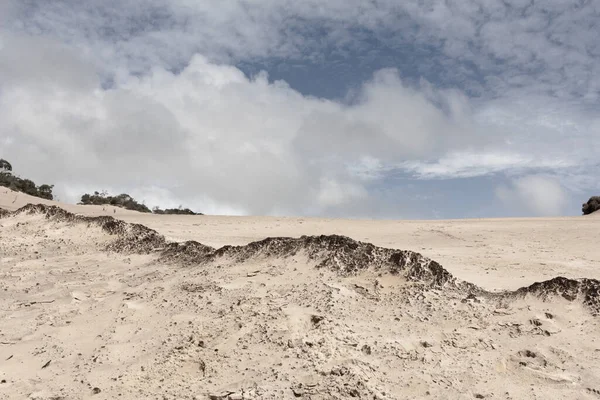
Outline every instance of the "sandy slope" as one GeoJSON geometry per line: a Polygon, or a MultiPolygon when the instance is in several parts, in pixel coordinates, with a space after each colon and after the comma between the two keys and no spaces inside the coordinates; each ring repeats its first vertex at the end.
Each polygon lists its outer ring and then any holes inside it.
{"type": "MultiPolygon", "coordinates": [[[[0,398],[65,399],[148,399],[348,399],[462,398],[511,399],[600,399],[600,326],[585,296],[560,296],[566,286],[525,295],[495,295],[455,279],[415,253],[400,253],[336,238],[269,241],[238,248],[212,249],[198,245],[172,246],[154,232],[100,220],[82,219],[45,209],[3,216],[0,226],[0,398]],[[405,258],[401,268],[388,261],[398,254],[405,258]]],[[[169,239],[195,239],[208,245],[243,244],[270,236],[339,233],[387,247],[416,250],[439,261],[453,274],[488,289],[511,288],[556,275],[599,277],[592,267],[599,260],[597,218],[451,221],[354,221],[314,219],[150,216],[95,207],[63,206],[70,211],[88,215],[108,214],[155,228],[169,239]]],[[[0,188],[0,208],[17,209],[31,199],[2,193],[0,188]]]]}
{"type": "Polygon", "coordinates": [[[29,203],[56,204],[71,212],[89,216],[110,215],[131,223],[139,223],[154,229],[174,241],[195,240],[214,247],[245,244],[268,237],[282,236],[291,237],[321,234],[340,234],[380,246],[418,251],[442,264],[455,275],[489,289],[515,289],[537,280],[548,279],[558,275],[574,278],[583,277],[600,279],[600,246],[595,245],[599,237],[600,214],[583,217],[513,219],[485,219],[434,221],[345,220],[341,219],[207,216],[150,215],[112,207],[67,205],[43,200],[0,188],[0,208],[15,210],[29,203]]]}

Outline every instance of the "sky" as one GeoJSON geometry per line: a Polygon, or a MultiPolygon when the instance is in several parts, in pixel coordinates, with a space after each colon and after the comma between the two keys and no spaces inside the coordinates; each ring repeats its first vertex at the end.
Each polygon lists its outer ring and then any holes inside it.
{"type": "Polygon", "coordinates": [[[11,161],[15,173],[39,183],[53,183],[58,200],[76,203],[83,193],[105,190],[113,194],[127,193],[151,207],[186,207],[209,214],[322,216],[326,217],[424,219],[580,215],[582,203],[600,191],[600,0],[448,0],[442,1],[420,0],[222,0],[4,0],[0,2],[0,157],[11,161]]]}

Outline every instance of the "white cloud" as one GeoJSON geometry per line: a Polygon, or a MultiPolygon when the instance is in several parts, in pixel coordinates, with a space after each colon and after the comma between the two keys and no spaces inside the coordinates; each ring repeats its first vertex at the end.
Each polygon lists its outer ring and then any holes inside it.
{"type": "Polygon", "coordinates": [[[522,213],[526,215],[543,216],[557,216],[563,214],[568,201],[567,193],[558,180],[550,176],[536,175],[529,175],[514,180],[508,185],[499,186],[496,190],[497,196],[511,212],[522,213]]]}
{"type": "MultiPolygon", "coordinates": [[[[66,80],[73,75],[73,81],[41,81],[34,85],[27,84],[29,76],[11,79],[0,97],[0,130],[8,140],[4,150],[21,174],[40,180],[54,182],[63,198],[76,202],[73,187],[93,189],[85,182],[93,182],[97,190],[125,191],[143,195],[147,202],[194,204],[199,210],[258,214],[281,213],[320,213],[331,207],[352,207],[352,201],[360,201],[366,208],[368,169],[372,166],[436,155],[472,140],[467,100],[458,92],[434,90],[425,83],[418,87],[405,86],[394,71],[382,71],[363,87],[353,105],[303,96],[282,82],[269,83],[264,73],[251,80],[234,67],[212,63],[197,55],[182,72],[175,74],[157,67],[149,75],[124,77],[110,89],[90,86],[77,69],[61,77],[66,80]],[[157,187],[156,194],[149,193],[145,187],[157,187]]],[[[36,64],[43,70],[44,55],[36,64]]]]}
{"type": "Polygon", "coordinates": [[[597,1],[574,3],[555,0],[536,2],[472,0],[434,1],[390,1],[333,0],[325,1],[260,0],[256,1],[232,0],[220,2],[218,7],[206,0],[154,0],[142,2],[138,0],[44,1],[24,2],[17,0],[6,0],[6,30],[52,36],[77,48],[108,74],[112,74],[117,65],[128,70],[145,71],[154,66],[179,69],[195,54],[200,53],[212,61],[242,61],[275,57],[319,61],[326,49],[337,48],[340,53],[362,48],[365,54],[378,51],[364,39],[375,37],[391,49],[436,50],[428,53],[425,60],[439,65],[444,69],[442,75],[465,84],[485,97],[515,90],[521,93],[540,93],[572,99],[583,95],[595,102],[600,88],[600,47],[598,43],[600,7],[597,1]]]}
{"type": "MultiPolygon", "coordinates": [[[[382,198],[372,188],[397,173],[423,179],[467,178],[503,174],[512,178],[541,172],[551,173],[565,189],[580,192],[596,184],[593,168],[600,157],[598,99],[600,84],[599,8],[596,1],[574,4],[556,0],[543,2],[470,0],[466,1],[432,1],[288,0],[226,1],[218,3],[186,0],[30,1],[7,0],[0,3],[0,151],[26,176],[58,184],[56,189],[71,201],[81,188],[127,191],[162,205],[194,205],[201,211],[231,213],[320,213],[343,210],[360,214],[376,208],[382,198]],[[342,58],[352,52],[364,63],[387,56],[392,51],[401,69],[378,70],[368,82],[348,80],[349,87],[357,88],[343,102],[305,96],[282,82],[270,82],[265,73],[250,79],[234,66],[238,62],[298,61],[319,64],[332,54],[342,58]],[[399,78],[426,74],[438,79],[432,82],[399,78]]],[[[524,193],[517,180],[505,193],[515,201],[524,193]]]]}
{"type": "Polygon", "coordinates": [[[419,179],[434,179],[467,178],[482,176],[498,173],[509,173],[514,174],[521,173],[531,170],[559,170],[576,166],[575,162],[571,160],[547,158],[535,153],[529,155],[498,151],[496,152],[452,152],[431,163],[416,161],[405,162],[399,165],[402,170],[412,173],[419,179]]]}
{"type": "Polygon", "coordinates": [[[357,198],[362,198],[367,197],[367,191],[359,185],[346,183],[342,184],[339,183],[330,179],[322,179],[319,193],[317,198],[319,206],[324,207],[340,206],[357,198]]]}

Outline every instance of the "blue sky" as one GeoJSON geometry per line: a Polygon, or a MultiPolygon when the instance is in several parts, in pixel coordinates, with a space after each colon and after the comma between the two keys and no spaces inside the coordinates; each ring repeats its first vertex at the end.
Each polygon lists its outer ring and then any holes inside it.
{"type": "Polygon", "coordinates": [[[9,0],[0,3],[0,156],[10,160],[18,174],[54,184],[61,200],[75,202],[84,191],[126,192],[150,205],[175,206],[182,204],[207,213],[232,214],[307,215],[374,218],[444,218],[561,215],[579,215],[582,202],[600,191],[597,175],[600,157],[600,1],[463,0],[459,1],[256,0],[211,2],[198,0],[25,1],[9,0]]]}

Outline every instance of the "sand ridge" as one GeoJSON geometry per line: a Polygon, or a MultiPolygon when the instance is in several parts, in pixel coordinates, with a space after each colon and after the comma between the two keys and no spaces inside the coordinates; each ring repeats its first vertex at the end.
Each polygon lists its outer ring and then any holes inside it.
{"type": "Polygon", "coordinates": [[[0,329],[0,395],[8,398],[67,399],[92,398],[284,399],[527,398],[597,398],[599,370],[595,361],[600,350],[598,321],[586,300],[597,293],[597,281],[556,278],[514,291],[492,292],[454,277],[448,270],[420,253],[383,248],[341,236],[318,235],[295,238],[270,238],[244,245],[215,248],[197,242],[173,243],[152,229],[107,217],[93,218],[75,215],[57,207],[33,206],[5,214],[0,220],[1,271],[0,304],[3,325],[0,329]]]}
{"type": "Polygon", "coordinates": [[[344,236],[336,235],[304,236],[298,238],[276,237],[268,238],[240,246],[227,245],[217,249],[192,241],[181,243],[168,241],[157,232],[142,225],[127,223],[109,216],[89,217],[76,215],[56,206],[29,204],[16,211],[0,213],[0,217],[18,216],[22,214],[39,214],[55,221],[95,225],[111,235],[115,235],[117,239],[105,248],[110,251],[145,254],[153,252],[160,252],[159,261],[168,262],[175,260],[180,263],[200,265],[217,261],[221,258],[229,258],[238,263],[243,263],[256,258],[266,258],[285,259],[301,253],[316,264],[315,268],[326,268],[343,276],[354,275],[364,270],[373,270],[398,275],[429,286],[445,288],[451,287],[490,298],[523,297],[530,294],[546,299],[556,296],[561,296],[570,301],[581,300],[595,316],[600,310],[600,281],[593,279],[569,279],[560,276],[511,291],[489,292],[472,284],[458,280],[438,263],[412,251],[381,248],[369,243],[360,242],[344,236]]]}
{"type": "Polygon", "coordinates": [[[411,221],[361,220],[294,217],[252,217],[151,215],[107,206],[80,206],[48,201],[0,188],[0,208],[13,211],[29,203],[55,205],[73,213],[84,216],[112,216],[127,222],[140,224],[155,230],[172,242],[195,241],[214,248],[230,245],[243,245],[269,237],[291,237],[338,234],[386,248],[413,250],[440,263],[455,276],[490,290],[514,290],[537,281],[543,281],[559,276],[575,279],[582,278],[600,279],[600,247],[594,245],[598,235],[598,213],[588,216],[552,218],[523,218],[411,221]]]}

